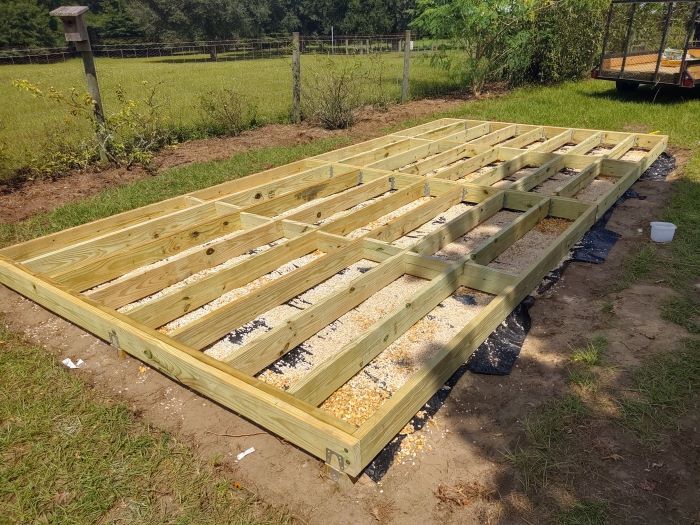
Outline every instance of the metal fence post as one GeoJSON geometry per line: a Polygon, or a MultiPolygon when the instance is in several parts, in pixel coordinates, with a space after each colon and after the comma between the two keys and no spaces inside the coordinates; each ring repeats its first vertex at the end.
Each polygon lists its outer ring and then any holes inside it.
{"type": "Polygon", "coordinates": [[[402,90],[401,99],[402,103],[407,101],[409,97],[409,77],[410,57],[410,53],[411,31],[406,29],[405,33],[404,52],[403,73],[402,90]]]}
{"type": "Polygon", "coordinates": [[[300,36],[299,32],[294,32],[292,36],[292,121],[298,124],[301,120],[301,74],[300,51],[300,36]]]}

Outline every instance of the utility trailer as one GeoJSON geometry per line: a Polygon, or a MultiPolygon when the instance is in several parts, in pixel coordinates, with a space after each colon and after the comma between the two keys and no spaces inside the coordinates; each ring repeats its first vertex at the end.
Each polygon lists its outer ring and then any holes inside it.
{"type": "Polygon", "coordinates": [[[615,81],[618,91],[632,91],[641,84],[658,85],[669,85],[690,88],[700,85],[700,2],[695,0],[656,0],[650,1],[628,0],[613,0],[608,13],[602,52],[598,65],[592,72],[593,78],[615,81]]]}

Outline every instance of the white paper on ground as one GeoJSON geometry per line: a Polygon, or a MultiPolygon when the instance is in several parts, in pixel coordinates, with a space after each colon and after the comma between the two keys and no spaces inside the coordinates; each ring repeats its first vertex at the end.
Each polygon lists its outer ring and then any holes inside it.
{"type": "Polygon", "coordinates": [[[239,461],[245,457],[246,456],[254,452],[256,448],[252,447],[251,447],[246,450],[242,452],[237,455],[237,461],[239,461]]]}
{"type": "Polygon", "coordinates": [[[70,358],[65,358],[62,362],[65,366],[71,369],[75,369],[80,368],[85,364],[83,360],[79,359],[75,362],[70,358]]]}

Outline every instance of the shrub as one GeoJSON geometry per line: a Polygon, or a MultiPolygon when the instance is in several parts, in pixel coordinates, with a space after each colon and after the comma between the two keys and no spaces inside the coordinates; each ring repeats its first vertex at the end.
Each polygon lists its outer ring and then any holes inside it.
{"type": "Polygon", "coordinates": [[[578,78],[592,69],[594,60],[600,52],[605,13],[609,5],[608,0],[540,0],[542,6],[538,11],[533,24],[533,51],[530,80],[544,82],[556,82],[578,78]]]}
{"type": "Polygon", "coordinates": [[[67,113],[63,123],[45,131],[46,141],[29,156],[30,161],[22,171],[31,175],[56,176],[62,175],[73,169],[83,169],[101,158],[120,166],[130,167],[137,163],[147,167],[152,159],[153,153],[174,140],[173,135],[164,121],[158,97],[159,84],[152,85],[147,82],[142,82],[143,98],[136,100],[127,98],[121,86],[116,90],[117,112],[105,115],[105,124],[98,122],[94,114],[94,102],[89,94],[80,92],[73,88],[67,94],[50,87],[46,90],[26,80],[15,80],[12,84],[34,96],[45,98],[65,108],[67,113]],[[70,130],[77,127],[80,120],[87,121],[95,133],[75,140],[70,130]]]}
{"type": "Polygon", "coordinates": [[[223,134],[235,136],[257,124],[257,106],[249,101],[235,89],[229,88],[225,88],[215,91],[209,91],[200,98],[200,108],[206,120],[205,126],[211,134],[219,135],[223,134]]]}
{"type": "Polygon", "coordinates": [[[304,118],[319,122],[325,129],[343,129],[349,127],[355,122],[358,110],[362,104],[362,80],[360,66],[356,60],[335,59],[328,59],[323,66],[317,69],[307,70],[304,79],[302,95],[302,111],[304,118]]]}
{"type": "MultiPolygon", "coordinates": [[[[487,82],[505,78],[512,54],[522,42],[529,40],[529,29],[527,23],[531,19],[532,5],[528,2],[512,2],[508,0],[455,0],[439,2],[432,0],[419,0],[417,6],[418,14],[412,25],[420,30],[439,38],[450,38],[454,43],[458,51],[442,50],[435,55],[433,62],[449,71],[452,77],[476,94],[480,93],[487,82]]],[[[526,66],[519,65],[518,69],[526,69],[526,66]]]]}
{"type": "Polygon", "coordinates": [[[453,78],[476,94],[490,81],[507,81],[512,84],[535,81],[540,82],[554,82],[577,78],[590,69],[599,50],[604,13],[609,4],[609,0],[533,0],[529,2],[514,2],[506,0],[418,0],[417,9],[418,14],[412,26],[435,37],[450,38],[453,43],[450,50],[442,50],[434,55],[433,62],[449,71],[453,78]]]}

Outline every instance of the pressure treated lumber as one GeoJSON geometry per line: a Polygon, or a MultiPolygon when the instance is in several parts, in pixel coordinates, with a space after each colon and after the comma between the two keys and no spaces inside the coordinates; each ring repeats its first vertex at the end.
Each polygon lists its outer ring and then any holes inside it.
{"type": "Polygon", "coordinates": [[[324,460],[331,455],[335,468],[355,477],[538,283],[665,149],[667,136],[446,118],[227,182],[0,250],[0,282],[131,354],[159,370],[324,460]],[[492,300],[358,428],[316,407],[462,285],[493,296],[492,300]],[[285,391],[252,377],[405,274],[427,280],[403,305],[379,319],[285,391]],[[200,350],[344,271],[364,258],[376,265],[233,351],[220,362],[200,350]],[[548,217],[572,221],[535,262],[516,275],[486,266],[548,217]],[[518,211],[518,216],[456,261],[440,260],[435,254],[502,210],[518,211]],[[574,198],[599,176],[614,182],[610,190],[593,203],[574,198]],[[166,325],[238,288],[245,291],[229,302],[166,325]],[[564,168],[579,171],[545,193],[533,192],[564,168]],[[309,253],[311,261],[283,275],[271,272],[309,253]],[[410,233],[421,236],[405,249],[391,244],[410,233]],[[459,202],[469,208],[455,216],[443,217],[459,202]],[[631,149],[643,152],[637,161],[620,160],[631,149]]]}

